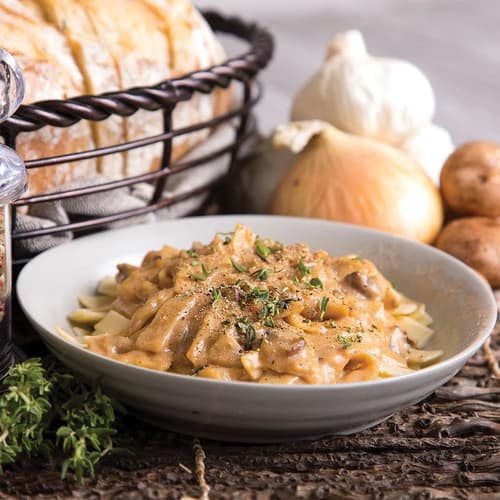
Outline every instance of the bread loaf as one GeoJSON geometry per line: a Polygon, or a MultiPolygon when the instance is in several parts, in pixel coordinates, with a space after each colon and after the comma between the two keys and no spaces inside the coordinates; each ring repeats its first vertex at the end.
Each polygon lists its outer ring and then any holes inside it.
{"type": "MultiPolygon", "coordinates": [[[[203,18],[187,0],[40,0],[0,0],[0,45],[13,54],[20,64],[27,86],[25,104],[50,99],[64,99],[82,94],[95,94],[138,86],[150,85],[220,63],[225,59],[225,53],[203,18]]],[[[162,111],[151,112],[142,110],[125,119],[115,116],[97,123],[81,122],[69,128],[46,127],[36,132],[19,134],[17,148],[24,159],[40,158],[107,146],[161,133],[163,129],[162,111]]],[[[136,175],[158,168],[162,153],[162,144],[92,160],[31,170],[29,194],[35,194],[55,189],[70,180],[89,178],[97,172],[112,178],[136,175]]],[[[181,103],[174,109],[173,122],[175,129],[209,119],[229,109],[229,91],[218,90],[209,95],[195,94],[190,101],[181,103]]],[[[174,139],[173,158],[178,158],[208,135],[207,130],[174,139]]]]}

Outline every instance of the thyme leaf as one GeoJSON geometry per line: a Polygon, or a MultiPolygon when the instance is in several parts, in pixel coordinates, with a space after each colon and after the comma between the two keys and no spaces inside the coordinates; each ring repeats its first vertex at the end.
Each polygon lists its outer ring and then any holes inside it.
{"type": "Polygon", "coordinates": [[[320,302],[319,300],[320,317],[320,321],[323,321],[329,301],[329,298],[327,297],[321,297],[320,302]]]}
{"type": "Polygon", "coordinates": [[[264,325],[268,327],[273,328],[276,326],[275,323],[274,318],[271,316],[269,316],[264,319],[264,325]]]}
{"type": "Polygon", "coordinates": [[[258,256],[265,261],[266,261],[268,256],[272,253],[272,249],[270,247],[266,246],[262,240],[256,240],[255,245],[255,250],[258,256]]]}
{"type": "Polygon", "coordinates": [[[204,263],[201,266],[201,274],[197,273],[188,273],[189,276],[194,279],[200,281],[205,281],[213,270],[209,271],[206,267],[204,263]]]}
{"type": "Polygon", "coordinates": [[[302,259],[300,259],[297,265],[299,271],[302,277],[304,277],[309,274],[310,274],[310,270],[307,268],[302,259]]]}
{"type": "Polygon", "coordinates": [[[248,269],[244,266],[237,264],[231,257],[231,262],[232,266],[237,272],[242,273],[246,272],[247,270],[248,269]]]}
{"type": "Polygon", "coordinates": [[[200,281],[204,281],[207,279],[208,275],[204,275],[196,273],[188,273],[189,276],[194,279],[200,281]]]}
{"type": "Polygon", "coordinates": [[[258,269],[251,274],[251,276],[256,278],[262,281],[266,281],[269,275],[273,272],[271,269],[265,268],[260,268],[262,269],[258,269]]]}
{"type": "Polygon", "coordinates": [[[310,288],[319,288],[323,289],[323,284],[321,280],[317,277],[314,277],[316,278],[312,278],[309,282],[306,282],[306,285],[310,288]]]}
{"type": "Polygon", "coordinates": [[[248,317],[243,317],[238,320],[235,324],[238,331],[244,335],[244,344],[245,350],[249,350],[252,348],[252,344],[255,339],[256,335],[255,327],[248,317]]]}
{"type": "Polygon", "coordinates": [[[212,298],[212,304],[216,304],[218,301],[222,299],[222,293],[220,288],[213,287],[215,288],[211,288],[210,291],[212,298]]]}

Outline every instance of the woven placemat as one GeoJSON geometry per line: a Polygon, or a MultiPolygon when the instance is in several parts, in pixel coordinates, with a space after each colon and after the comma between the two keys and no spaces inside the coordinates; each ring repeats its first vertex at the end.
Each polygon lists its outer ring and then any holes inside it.
{"type": "Polygon", "coordinates": [[[130,418],[126,420],[129,446],[136,453],[132,461],[108,460],[98,467],[95,478],[87,479],[84,487],[76,487],[72,480],[61,481],[57,468],[46,462],[34,462],[7,468],[0,480],[0,498],[35,497],[41,499],[72,498],[112,498],[135,499],[144,498],[173,499],[188,498],[237,499],[352,499],[366,498],[389,499],[411,499],[415,498],[500,499],[500,374],[497,369],[500,356],[500,322],[489,343],[473,357],[456,377],[423,402],[395,415],[376,427],[352,436],[338,437],[276,445],[238,445],[199,440],[153,428],[130,418]]]}

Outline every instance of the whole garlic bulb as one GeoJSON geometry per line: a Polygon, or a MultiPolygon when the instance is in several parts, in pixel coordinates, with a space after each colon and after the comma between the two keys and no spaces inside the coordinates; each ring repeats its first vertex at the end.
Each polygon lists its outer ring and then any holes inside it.
{"type": "Polygon", "coordinates": [[[344,133],[325,122],[313,120],[293,123],[276,128],[274,146],[287,148],[296,154],[291,168],[278,186],[273,196],[270,208],[272,214],[292,215],[335,220],[379,229],[427,243],[433,242],[443,222],[443,209],[441,199],[436,187],[418,164],[402,151],[386,144],[366,138],[344,133]]]}
{"type": "Polygon", "coordinates": [[[433,124],[430,124],[414,135],[406,139],[399,147],[410,155],[414,159],[418,161],[436,185],[439,185],[440,175],[443,166],[446,160],[455,148],[450,135],[448,131],[443,128],[433,124]]]}
{"type": "Polygon", "coordinates": [[[315,74],[295,98],[292,109],[292,121],[301,120],[320,119],[328,122],[343,131],[379,140],[397,146],[431,122],[434,114],[435,102],[433,90],[426,76],[413,64],[400,60],[373,57],[367,53],[362,34],[358,31],[352,30],[338,35],[333,38],[328,49],[327,58],[321,70],[315,74]]]}

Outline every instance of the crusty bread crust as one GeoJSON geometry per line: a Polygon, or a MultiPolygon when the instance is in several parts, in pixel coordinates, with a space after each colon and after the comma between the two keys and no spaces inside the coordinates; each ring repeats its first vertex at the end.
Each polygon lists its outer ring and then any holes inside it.
{"type": "MultiPolygon", "coordinates": [[[[138,0],[108,0],[104,3],[100,0],[81,0],[81,4],[87,11],[103,44],[109,48],[119,75],[121,89],[157,83],[170,77],[168,42],[157,22],[157,18],[138,0]]],[[[125,120],[126,140],[130,141],[161,133],[163,128],[162,113],[141,110],[125,120]]],[[[162,152],[161,143],[129,151],[126,155],[126,176],[132,176],[141,174],[158,167],[162,152]]]]}
{"type": "MultiPolygon", "coordinates": [[[[97,94],[120,89],[118,73],[111,54],[107,47],[99,40],[95,29],[86,12],[78,0],[37,0],[45,16],[66,38],[71,49],[73,58],[79,67],[85,82],[85,93],[97,94]]],[[[94,141],[99,148],[125,142],[124,119],[118,116],[111,116],[104,122],[95,122],[91,123],[94,141]]],[[[125,175],[124,154],[118,153],[98,158],[98,171],[108,178],[120,178],[125,175]]]]}
{"type": "MultiPolygon", "coordinates": [[[[224,62],[226,56],[224,50],[203,18],[188,0],[141,0],[163,23],[163,29],[169,41],[172,77],[177,77],[224,62]]],[[[230,106],[230,91],[217,89],[211,95],[196,94],[188,101],[178,103],[173,114],[173,129],[180,129],[212,118],[227,111],[230,106]]],[[[205,129],[200,131],[174,138],[173,144],[172,159],[175,161],[197,144],[207,138],[211,131],[205,129]]]]}

